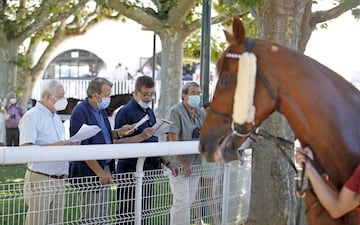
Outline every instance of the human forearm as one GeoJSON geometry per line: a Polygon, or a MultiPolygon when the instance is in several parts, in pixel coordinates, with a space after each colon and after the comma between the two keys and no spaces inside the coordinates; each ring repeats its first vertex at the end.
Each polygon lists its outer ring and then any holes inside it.
{"type": "Polygon", "coordinates": [[[120,128],[112,130],[111,132],[113,140],[116,140],[122,138],[124,136],[132,134],[134,131],[134,125],[125,125],[120,128]]]}
{"type": "Polygon", "coordinates": [[[317,196],[320,202],[333,218],[336,218],[340,216],[339,213],[340,211],[338,207],[339,206],[338,191],[334,190],[327,184],[325,182],[318,172],[316,170],[311,164],[307,164],[306,173],[306,174],[310,181],[313,189],[317,196]]]}
{"type": "Polygon", "coordinates": [[[139,143],[149,138],[147,137],[143,134],[139,134],[134,136],[128,137],[123,137],[119,139],[114,140],[114,144],[131,143],[139,143]]]}
{"type": "Polygon", "coordinates": [[[107,184],[112,183],[113,180],[112,177],[111,173],[104,170],[96,160],[87,160],[86,163],[99,178],[100,183],[104,185],[107,184]]]}
{"type": "Polygon", "coordinates": [[[86,163],[96,175],[100,177],[100,175],[101,175],[105,172],[97,161],[98,160],[89,160],[85,161],[86,163]]]}

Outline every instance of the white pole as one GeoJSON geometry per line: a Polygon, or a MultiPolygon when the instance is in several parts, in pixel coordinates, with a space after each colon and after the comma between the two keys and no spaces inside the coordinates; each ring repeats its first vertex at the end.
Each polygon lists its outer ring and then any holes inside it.
{"type": "Polygon", "coordinates": [[[135,201],[135,224],[137,225],[141,225],[141,221],[142,217],[141,215],[142,209],[143,196],[142,195],[142,186],[144,174],[143,168],[146,157],[141,157],[137,159],[136,172],[135,174],[136,178],[135,201]]]}
{"type": "Polygon", "coordinates": [[[224,171],[223,190],[223,194],[222,213],[222,219],[221,223],[222,225],[226,225],[228,220],[229,200],[230,185],[231,181],[230,175],[231,167],[231,163],[226,163],[224,166],[224,171]]]}
{"type": "Polygon", "coordinates": [[[97,160],[119,158],[117,159],[126,158],[132,158],[156,156],[163,156],[185,154],[195,154],[199,153],[198,149],[199,141],[179,141],[177,142],[162,142],[142,143],[120,144],[85,145],[44,146],[36,146],[36,145],[20,147],[0,147],[0,164],[18,164],[32,162],[72,161],[93,160],[97,160]]]}

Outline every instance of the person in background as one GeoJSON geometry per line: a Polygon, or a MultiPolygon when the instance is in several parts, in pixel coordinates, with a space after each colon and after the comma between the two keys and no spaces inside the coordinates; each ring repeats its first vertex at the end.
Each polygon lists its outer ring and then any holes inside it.
{"type": "MultiPolygon", "coordinates": [[[[81,207],[80,214],[81,223],[96,224],[106,224],[108,219],[108,210],[110,185],[113,180],[112,174],[115,170],[115,160],[111,159],[105,160],[97,160],[75,161],[70,162],[69,174],[70,180],[73,186],[79,189],[79,199],[81,207]]],[[[81,145],[104,144],[111,144],[115,142],[128,131],[132,132],[134,125],[126,125],[119,129],[113,130],[112,131],[105,108],[106,109],[110,103],[111,90],[113,83],[104,78],[94,78],[89,84],[87,90],[87,98],[83,101],[75,106],[70,119],[70,137],[77,133],[83,124],[92,125],[96,125],[100,127],[101,131],[91,138],[81,141],[81,145]]]]}
{"type": "MultiPolygon", "coordinates": [[[[200,203],[201,196],[203,194],[208,205],[213,218],[213,225],[220,225],[216,204],[214,200],[214,193],[215,186],[214,181],[216,174],[216,170],[218,163],[216,162],[208,162],[205,157],[201,155],[201,161],[202,167],[201,176],[197,193],[196,194],[196,203],[200,203]]],[[[195,221],[196,225],[200,225],[204,224],[202,220],[202,207],[195,207],[195,213],[196,219],[195,221]]],[[[211,103],[204,103],[200,109],[206,114],[208,108],[211,103]]]]}
{"type": "Polygon", "coordinates": [[[118,63],[115,68],[115,69],[112,73],[112,77],[114,81],[119,81],[128,80],[128,73],[123,67],[122,69],[122,64],[120,63],[118,63]]]}
{"type": "Polygon", "coordinates": [[[5,106],[7,114],[6,123],[6,146],[19,146],[19,130],[18,128],[19,122],[26,110],[25,109],[17,100],[16,94],[13,92],[9,92],[7,95],[7,99],[6,106],[5,106]]]}
{"type": "MultiPolygon", "coordinates": [[[[68,173],[68,162],[60,161],[58,162],[50,162],[28,163],[24,183],[24,200],[28,207],[25,221],[25,225],[63,224],[63,218],[65,203],[65,182],[64,178],[68,173]]],[[[64,96],[64,90],[61,84],[57,81],[51,80],[44,85],[41,92],[41,101],[34,107],[25,113],[19,123],[20,135],[20,145],[24,146],[35,145],[42,146],[45,151],[47,146],[55,146],[79,144],[65,141],[65,130],[64,126],[56,112],[65,108],[68,102],[64,96]]]]}
{"type": "MultiPolygon", "coordinates": [[[[190,208],[195,199],[200,177],[201,165],[201,158],[199,154],[192,154],[190,155],[182,155],[172,156],[171,161],[182,167],[182,173],[176,177],[169,173],[169,180],[171,191],[173,195],[173,203],[170,212],[170,225],[190,225],[190,208]]],[[[167,141],[185,141],[198,140],[200,134],[200,130],[205,116],[204,112],[199,108],[200,104],[200,96],[201,92],[199,84],[191,81],[185,84],[182,89],[182,102],[175,105],[170,109],[166,117],[169,120],[173,122],[170,126],[167,136],[167,141]]]]}
{"type": "MultiPolygon", "coordinates": [[[[317,197],[322,205],[329,213],[333,218],[338,218],[355,209],[360,205],[360,164],[358,164],[353,174],[343,186],[340,191],[332,189],[329,185],[325,183],[325,182],[321,176],[313,166],[311,162],[314,158],[311,149],[308,147],[302,148],[297,146],[295,155],[297,164],[301,165],[305,162],[305,172],[317,197]]],[[[360,213],[359,215],[358,224],[360,224],[360,213]]]]}
{"type": "Polygon", "coordinates": [[[27,110],[29,110],[35,106],[37,101],[34,99],[30,98],[29,100],[28,98],[27,106],[27,110]]]}
{"type": "Polygon", "coordinates": [[[7,114],[5,109],[3,105],[2,106],[2,101],[0,97],[0,146],[5,146],[6,135],[5,128],[5,121],[7,117],[7,114]]]}
{"type": "MultiPolygon", "coordinates": [[[[154,82],[152,78],[147,76],[141,76],[136,79],[135,85],[134,98],[130,100],[127,104],[122,107],[115,117],[115,128],[119,128],[125,124],[131,124],[136,123],[141,120],[144,116],[148,115],[149,119],[144,124],[140,125],[134,133],[126,137],[121,138],[118,142],[125,143],[141,143],[158,142],[158,137],[154,136],[153,135],[155,131],[152,127],[156,122],[155,114],[150,107],[154,94],[154,82]]],[[[132,186],[127,183],[126,186],[119,185],[118,190],[118,200],[120,204],[119,209],[119,215],[131,215],[134,219],[135,189],[135,182],[132,186]]],[[[132,158],[128,159],[118,159],[117,172],[120,173],[119,182],[123,179],[135,181],[133,174],[136,170],[137,158],[132,158]]],[[[167,157],[149,157],[145,159],[144,167],[144,171],[160,169],[160,162],[170,169],[173,175],[177,177],[178,169],[167,157]]],[[[151,199],[153,192],[154,185],[151,181],[147,180],[143,187],[143,206],[142,211],[144,215],[150,213],[151,199]]],[[[150,225],[150,220],[146,217],[142,222],[142,224],[150,225]]],[[[126,223],[126,221],[120,224],[134,224],[134,221],[126,223]]]]}

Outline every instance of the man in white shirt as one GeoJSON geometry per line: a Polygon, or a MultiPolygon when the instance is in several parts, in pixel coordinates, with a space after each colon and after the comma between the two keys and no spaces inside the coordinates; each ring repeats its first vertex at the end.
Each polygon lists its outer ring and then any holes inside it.
{"type": "Polygon", "coordinates": [[[119,80],[117,81],[127,80],[128,78],[128,73],[123,67],[122,69],[122,65],[123,64],[119,63],[118,64],[115,68],[115,69],[112,74],[113,80],[119,80]]]}
{"type": "MultiPolygon", "coordinates": [[[[63,224],[63,214],[65,203],[65,185],[64,176],[68,174],[68,162],[40,162],[38,163],[28,163],[28,168],[25,174],[24,191],[24,200],[28,207],[28,211],[26,216],[25,225],[63,224]]],[[[50,80],[43,88],[40,101],[35,106],[25,113],[19,123],[20,137],[20,146],[36,145],[43,146],[52,146],[76,144],[65,140],[65,129],[60,118],[55,111],[63,110],[67,104],[67,100],[64,96],[64,88],[58,81],[50,80]]]]}

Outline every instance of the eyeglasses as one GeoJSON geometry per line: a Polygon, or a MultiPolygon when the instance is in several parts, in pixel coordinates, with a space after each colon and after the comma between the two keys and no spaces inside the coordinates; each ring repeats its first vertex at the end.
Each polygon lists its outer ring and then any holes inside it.
{"type": "Polygon", "coordinates": [[[137,91],[142,94],[143,97],[149,97],[154,98],[155,96],[155,92],[143,92],[139,90],[137,91]]]}

